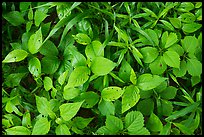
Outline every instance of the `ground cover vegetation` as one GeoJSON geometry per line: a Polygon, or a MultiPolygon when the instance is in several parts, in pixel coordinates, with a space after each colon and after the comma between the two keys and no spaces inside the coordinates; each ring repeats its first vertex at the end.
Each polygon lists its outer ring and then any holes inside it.
{"type": "Polygon", "coordinates": [[[198,135],[202,134],[202,36],[202,2],[2,2],[2,127],[2,134],[13,135],[84,135],[198,135]]]}

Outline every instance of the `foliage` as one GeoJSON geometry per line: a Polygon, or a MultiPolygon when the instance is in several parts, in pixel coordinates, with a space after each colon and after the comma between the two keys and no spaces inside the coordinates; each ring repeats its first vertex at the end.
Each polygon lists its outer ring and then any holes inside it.
{"type": "Polygon", "coordinates": [[[173,135],[179,134],[190,135],[197,135],[202,134],[202,63],[202,2],[19,2],[2,2],[2,127],[4,135],[72,135],[76,134],[101,135],[173,135]]]}

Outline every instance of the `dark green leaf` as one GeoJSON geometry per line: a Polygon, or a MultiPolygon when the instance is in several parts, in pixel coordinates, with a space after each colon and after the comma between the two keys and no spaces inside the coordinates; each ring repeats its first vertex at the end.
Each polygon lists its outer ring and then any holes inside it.
{"type": "Polygon", "coordinates": [[[3,14],[3,17],[10,23],[14,26],[18,26],[25,22],[25,21],[22,14],[18,11],[12,11],[6,14],[3,14]]]}

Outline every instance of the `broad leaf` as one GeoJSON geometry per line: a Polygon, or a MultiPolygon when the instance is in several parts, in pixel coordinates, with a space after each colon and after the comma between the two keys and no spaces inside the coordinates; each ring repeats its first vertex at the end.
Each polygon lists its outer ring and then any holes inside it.
{"type": "Polygon", "coordinates": [[[91,43],[91,40],[87,34],[81,33],[76,34],[78,35],[72,35],[76,41],[80,44],[85,45],[87,45],[91,43]]]}
{"type": "Polygon", "coordinates": [[[6,14],[3,14],[3,17],[10,23],[14,26],[18,26],[25,22],[25,21],[22,14],[18,11],[12,11],[6,14]]]}
{"type": "Polygon", "coordinates": [[[52,80],[50,77],[46,76],[43,81],[44,87],[46,91],[48,91],[53,87],[52,80]]]}
{"type": "Polygon", "coordinates": [[[28,68],[31,74],[33,74],[33,76],[38,77],[40,76],[41,72],[41,64],[38,58],[34,57],[33,58],[29,60],[28,65],[29,65],[28,68]]]}
{"type": "Polygon", "coordinates": [[[146,73],[147,74],[143,74],[138,77],[137,84],[138,87],[143,90],[149,90],[155,88],[159,85],[164,81],[166,80],[166,78],[158,76],[159,75],[153,75],[146,73]]]}
{"type": "Polygon", "coordinates": [[[91,71],[95,74],[99,76],[105,75],[112,71],[115,67],[116,65],[117,64],[108,59],[103,57],[97,57],[92,61],[91,66],[91,71]]]}
{"type": "MultiPolygon", "coordinates": [[[[151,114],[153,112],[154,108],[154,102],[151,98],[147,98],[143,100],[140,100],[137,105],[137,110],[141,112],[142,114],[146,116],[151,114]]],[[[148,91],[143,91],[146,92],[148,91]]]]}
{"type": "Polygon", "coordinates": [[[39,51],[42,55],[49,56],[57,56],[58,54],[59,53],[57,48],[53,42],[49,40],[47,40],[42,46],[39,51]]]}
{"type": "Polygon", "coordinates": [[[42,72],[48,74],[54,74],[57,70],[60,64],[60,63],[59,59],[55,56],[46,56],[42,58],[41,62],[42,68],[42,72]]]}
{"type": "Polygon", "coordinates": [[[69,100],[74,98],[78,96],[81,92],[78,88],[70,87],[66,87],[65,85],[63,95],[64,99],[69,100]]]}
{"type": "Polygon", "coordinates": [[[185,37],[182,41],[181,39],[182,46],[185,51],[189,53],[192,53],[192,55],[195,51],[198,44],[198,41],[196,37],[194,36],[185,36],[185,37]]]}
{"type": "Polygon", "coordinates": [[[35,124],[33,128],[32,135],[44,135],[48,133],[50,129],[50,123],[46,117],[42,117],[38,119],[35,124]]]}
{"type": "Polygon", "coordinates": [[[154,113],[152,113],[149,118],[146,125],[149,130],[153,132],[157,132],[162,130],[163,126],[162,122],[160,121],[159,117],[156,117],[158,116],[154,114],[154,113]]]}
{"type": "Polygon", "coordinates": [[[202,27],[202,24],[195,23],[192,23],[188,24],[184,24],[182,28],[182,30],[186,33],[192,33],[196,31],[202,27]]]}
{"type": "Polygon", "coordinates": [[[157,60],[155,60],[151,63],[150,63],[149,67],[152,73],[153,74],[157,74],[158,75],[164,73],[164,72],[167,68],[167,66],[165,62],[164,61],[162,56],[159,56],[155,59],[157,60]]]}
{"type": "Polygon", "coordinates": [[[122,96],[122,113],[126,112],[128,110],[134,106],[135,106],[138,101],[139,101],[140,97],[139,90],[136,86],[132,85],[128,86],[124,91],[124,92],[122,96]]]}
{"type": "Polygon", "coordinates": [[[169,100],[170,99],[176,98],[175,97],[177,93],[177,88],[172,86],[168,86],[167,88],[160,93],[161,98],[169,100]]]}
{"type": "Polygon", "coordinates": [[[186,74],[187,70],[187,68],[186,61],[182,60],[180,66],[180,68],[173,68],[173,72],[175,76],[180,77],[184,76],[186,74]]]}
{"type": "Polygon", "coordinates": [[[188,13],[184,13],[179,16],[178,18],[181,19],[182,22],[187,23],[193,23],[196,19],[195,15],[193,13],[189,12],[188,13]]]}
{"type": "Polygon", "coordinates": [[[67,128],[66,124],[61,124],[57,126],[55,130],[56,135],[71,135],[71,134],[68,127],[67,128]]]}
{"type": "Polygon", "coordinates": [[[178,18],[169,18],[170,21],[172,25],[176,28],[181,28],[181,20],[178,18]]]}
{"type": "Polygon", "coordinates": [[[86,46],[85,51],[85,53],[88,59],[89,58],[91,60],[92,60],[97,56],[102,56],[103,58],[104,54],[104,49],[102,43],[100,41],[94,40],[96,41],[92,41],[92,43],[86,46]]]}
{"type": "Polygon", "coordinates": [[[106,118],[106,119],[105,123],[107,128],[112,131],[116,133],[120,130],[124,129],[123,128],[123,125],[122,120],[117,117],[110,115],[109,114],[106,118]]]}
{"type": "Polygon", "coordinates": [[[122,96],[122,95],[124,91],[125,90],[123,90],[119,87],[113,86],[109,86],[111,87],[104,88],[101,92],[101,96],[104,100],[109,101],[114,101],[122,96]]]}
{"type": "Polygon", "coordinates": [[[65,103],[60,106],[59,108],[60,112],[60,116],[66,121],[68,121],[72,119],[77,113],[79,110],[81,106],[84,101],[80,102],[70,103],[65,103]]]}
{"type": "Polygon", "coordinates": [[[70,75],[70,76],[68,80],[68,84],[66,85],[67,89],[69,87],[75,87],[79,86],[83,84],[88,80],[90,73],[90,71],[88,67],[84,66],[79,66],[75,68],[70,75]]]}
{"type": "Polygon", "coordinates": [[[28,43],[28,50],[29,50],[31,54],[33,54],[37,53],[42,45],[42,37],[41,26],[38,31],[37,31],[33,34],[30,36],[28,43]]]}
{"type": "Polygon", "coordinates": [[[43,11],[39,9],[38,8],[35,12],[34,17],[34,22],[37,27],[39,26],[44,19],[48,16],[45,12],[46,11],[43,11]]]}
{"type": "Polygon", "coordinates": [[[5,57],[5,58],[2,62],[2,63],[6,63],[17,62],[24,60],[28,55],[28,54],[25,50],[17,49],[12,51],[5,57]]]}
{"type": "Polygon", "coordinates": [[[174,51],[169,51],[171,50],[167,51],[163,54],[163,59],[166,64],[171,67],[178,68],[180,68],[180,59],[178,53],[174,51]]]}
{"type": "Polygon", "coordinates": [[[187,68],[189,74],[193,76],[200,76],[202,73],[202,66],[201,62],[196,59],[188,59],[186,64],[187,68]]]}
{"type": "Polygon", "coordinates": [[[8,136],[9,135],[30,135],[31,133],[31,131],[27,128],[23,126],[13,126],[15,127],[8,128],[5,130],[8,136]]]}
{"type": "Polygon", "coordinates": [[[166,43],[165,41],[165,46],[163,47],[167,48],[171,46],[176,43],[178,39],[177,40],[177,36],[176,33],[170,33],[167,38],[166,43]]]}
{"type": "Polygon", "coordinates": [[[101,114],[104,115],[114,115],[115,113],[115,108],[114,104],[110,101],[106,101],[102,99],[98,104],[98,108],[101,114]]]}
{"type": "Polygon", "coordinates": [[[158,50],[156,48],[152,47],[143,47],[145,48],[141,48],[141,52],[143,56],[143,61],[146,63],[150,63],[154,61],[157,57],[159,54],[158,50]]]}
{"type": "Polygon", "coordinates": [[[161,105],[157,105],[158,113],[161,115],[168,116],[172,114],[173,110],[173,106],[171,102],[166,100],[164,100],[162,99],[160,103],[161,103],[161,105]]]}

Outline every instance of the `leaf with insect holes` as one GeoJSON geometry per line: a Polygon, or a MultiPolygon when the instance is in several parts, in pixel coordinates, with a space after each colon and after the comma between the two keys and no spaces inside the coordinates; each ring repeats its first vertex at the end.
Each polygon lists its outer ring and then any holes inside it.
{"type": "Polygon", "coordinates": [[[163,59],[166,64],[171,67],[178,68],[180,68],[180,59],[178,53],[174,51],[169,51],[171,50],[167,51],[163,54],[163,59]]]}
{"type": "Polygon", "coordinates": [[[135,106],[137,102],[138,102],[140,98],[140,93],[139,95],[140,90],[135,86],[133,85],[129,85],[131,86],[126,87],[122,96],[122,113],[126,112],[128,110],[134,106],[135,106]]]}
{"type": "Polygon", "coordinates": [[[28,50],[29,50],[31,54],[33,54],[37,53],[42,45],[42,35],[41,28],[40,26],[39,30],[38,30],[33,34],[31,35],[28,41],[28,50]]]}
{"type": "Polygon", "coordinates": [[[67,83],[66,87],[75,87],[79,86],[83,84],[88,80],[90,72],[89,68],[85,66],[79,66],[75,68],[70,75],[69,79],[68,80],[68,85],[67,83]]]}
{"type": "Polygon", "coordinates": [[[165,62],[164,61],[162,56],[158,56],[156,59],[155,61],[154,59],[154,61],[150,63],[149,67],[152,73],[153,74],[157,74],[158,75],[164,73],[164,72],[167,68],[167,66],[165,62]]]}
{"type": "Polygon", "coordinates": [[[41,64],[38,58],[34,57],[31,59],[30,59],[28,63],[29,67],[28,68],[31,74],[34,74],[32,75],[36,77],[40,76],[41,72],[41,64]]]}
{"type": "Polygon", "coordinates": [[[123,90],[119,87],[113,86],[109,86],[111,87],[104,88],[101,92],[101,96],[104,100],[109,101],[114,101],[122,96],[122,95],[124,91],[125,90],[123,90]]]}
{"type": "Polygon", "coordinates": [[[24,60],[28,55],[28,54],[25,50],[17,49],[12,51],[5,57],[5,58],[2,62],[2,63],[6,63],[17,62],[24,60]]]}

